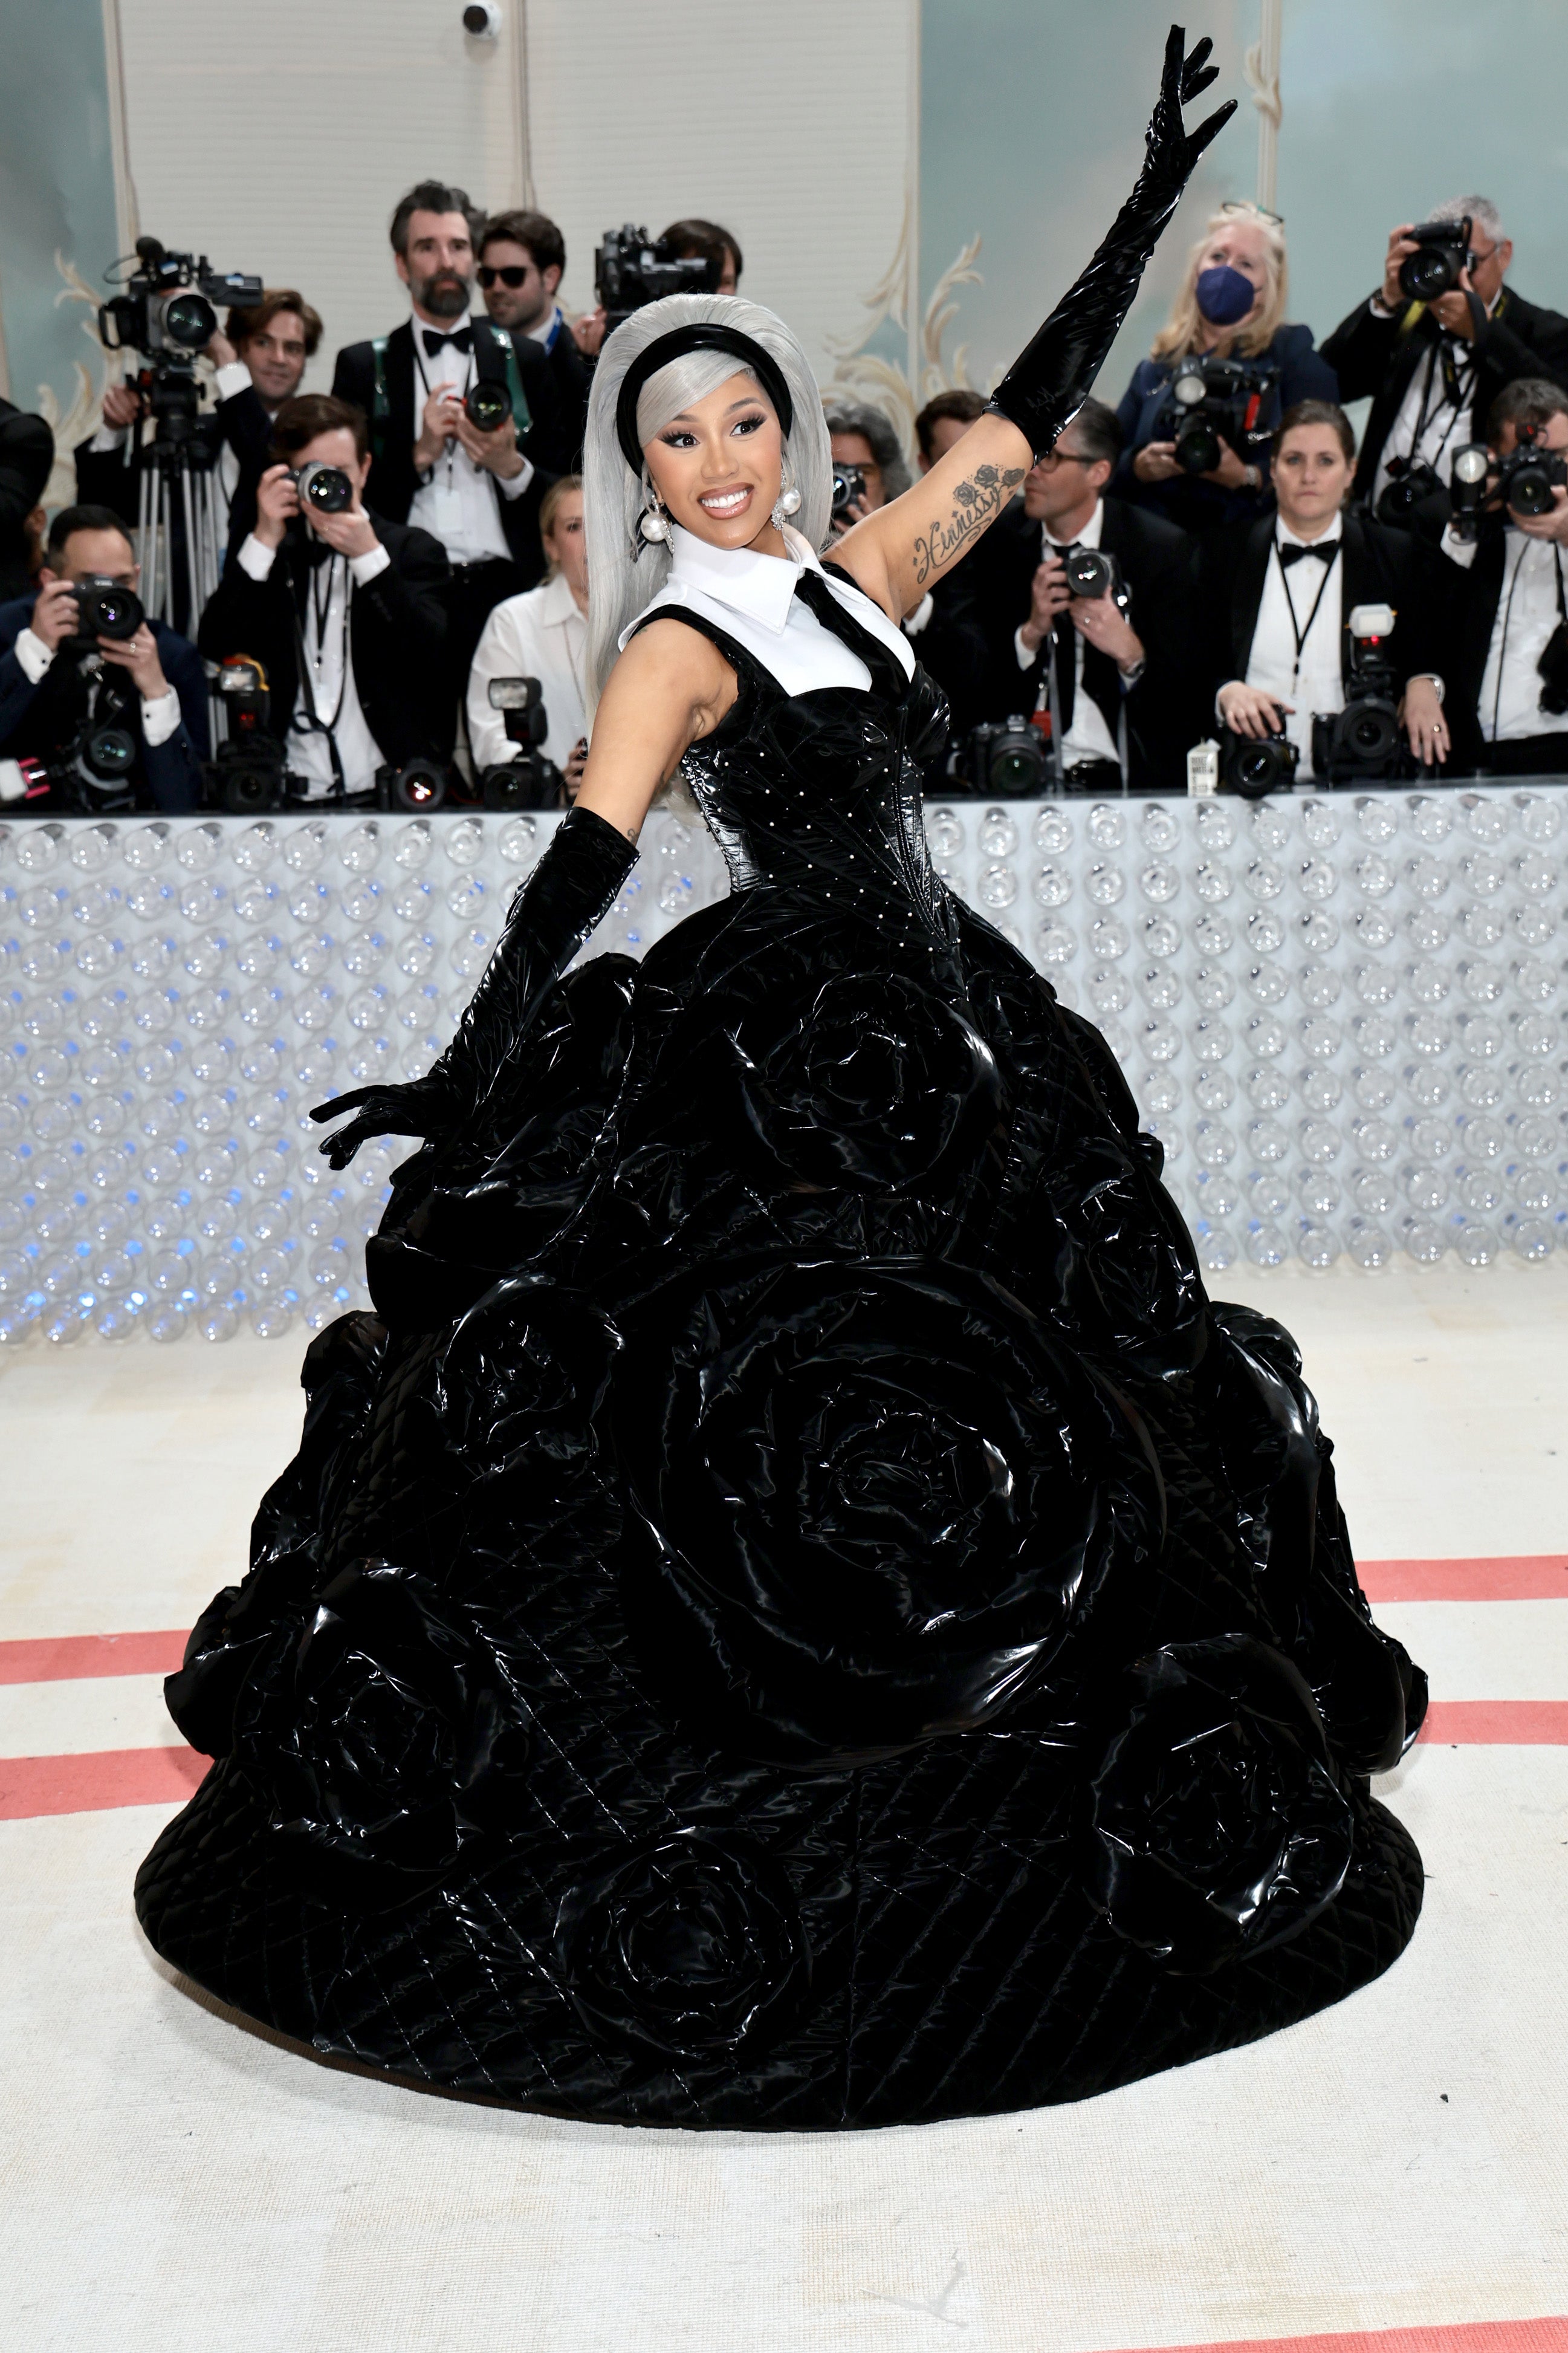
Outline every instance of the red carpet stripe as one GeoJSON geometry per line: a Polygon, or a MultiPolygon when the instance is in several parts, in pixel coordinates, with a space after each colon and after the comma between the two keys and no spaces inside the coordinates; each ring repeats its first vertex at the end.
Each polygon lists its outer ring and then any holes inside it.
{"type": "Polygon", "coordinates": [[[0,1684],[108,1677],[120,1675],[172,1672],[181,1665],[186,1635],[183,1630],[170,1630],[0,1641],[0,1684]]]}
{"type": "Polygon", "coordinates": [[[1375,2331],[1361,2331],[1264,2339],[1235,2340],[1160,2348],[1157,2353],[1568,2353],[1568,2316],[1550,2316],[1532,2319],[1430,2325],[1375,2331]]]}
{"type": "Polygon", "coordinates": [[[1568,1598],[1568,1555],[1369,1561],[1358,1562],[1358,1574],[1371,1603],[1427,1600],[1496,1601],[1568,1598]]]}
{"type": "Polygon", "coordinates": [[[195,1792],[211,1761],[190,1749],[156,1746],[71,1755],[0,1758],[0,1821],[153,1804],[184,1804],[195,1792]]]}
{"type": "Polygon", "coordinates": [[[1532,1745],[1568,1746],[1568,1701],[1438,1701],[1432,1703],[1419,1739],[1424,1743],[1441,1745],[1532,1745]]]}

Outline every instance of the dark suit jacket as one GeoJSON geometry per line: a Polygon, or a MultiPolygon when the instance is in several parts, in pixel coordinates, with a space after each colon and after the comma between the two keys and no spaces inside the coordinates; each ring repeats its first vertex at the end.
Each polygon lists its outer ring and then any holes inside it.
{"type": "Polygon", "coordinates": [[[568,325],[563,321],[554,343],[546,353],[557,409],[556,422],[545,437],[543,463],[548,470],[557,475],[581,470],[588,406],[594,368],[578,350],[568,325]]]}
{"type": "MultiPolygon", "coordinates": [[[[430,533],[373,515],[371,520],[392,561],[373,580],[353,589],[350,610],[350,651],[354,681],[367,723],[386,761],[399,766],[414,756],[437,757],[440,746],[439,712],[444,709],[442,655],[446,619],[440,592],[449,569],[446,554],[430,533]]],[[[271,700],[270,727],[280,742],[286,737],[299,693],[298,617],[303,608],[307,553],[302,538],[289,533],[265,583],[253,580],[233,554],[201,620],[200,651],[213,661],[247,653],[266,670],[271,700]]]]}
{"type": "MultiPolygon", "coordinates": [[[[1082,689],[1094,699],[1115,741],[1123,709],[1128,722],[1130,785],[1136,790],[1180,790],[1184,785],[1184,754],[1202,730],[1193,686],[1192,603],[1192,543],[1172,524],[1117,499],[1102,501],[1101,549],[1114,557],[1131,600],[1127,616],[1144,646],[1147,664],[1136,685],[1124,692],[1115,662],[1085,640],[1082,689]]],[[[962,618],[972,623],[980,652],[980,669],[961,688],[959,705],[982,719],[997,720],[1036,708],[1047,652],[1045,644],[1029,670],[1018,667],[1014,634],[1029,617],[1034,575],[1041,560],[1042,531],[1017,499],[1000,516],[950,578],[964,583],[962,618]]]]}
{"type": "MultiPolygon", "coordinates": [[[[1373,404],[1362,441],[1355,480],[1356,494],[1368,498],[1388,436],[1412,378],[1440,339],[1441,330],[1428,308],[1414,304],[1404,315],[1380,320],[1364,299],[1324,343],[1321,353],[1335,367],[1344,400],[1371,396],[1373,404]]],[[[1542,376],[1568,388],[1568,318],[1531,304],[1505,286],[1496,311],[1489,320],[1475,347],[1474,423],[1477,438],[1484,438],[1487,417],[1498,394],[1506,385],[1524,376],[1542,376]]]]}
{"type": "Polygon", "coordinates": [[[0,599],[11,599],[26,595],[30,585],[26,561],[28,550],[24,530],[25,520],[39,504],[54,463],[54,437],[43,417],[26,414],[7,400],[0,399],[0,599]]]}
{"type": "MultiPolygon", "coordinates": [[[[1348,695],[1352,681],[1350,615],[1356,605],[1386,602],[1395,609],[1396,626],[1384,646],[1401,689],[1413,673],[1441,670],[1436,626],[1433,557],[1412,535],[1346,510],[1341,524],[1342,677],[1348,695]]],[[[1264,586],[1272,554],[1277,518],[1271,513],[1252,523],[1235,526],[1210,540],[1200,559],[1198,609],[1203,652],[1204,698],[1209,712],[1220,686],[1246,677],[1264,586]]]]}
{"type": "MultiPolygon", "coordinates": [[[[227,545],[237,546],[255,523],[257,485],[269,460],[272,419],[253,385],[247,386],[196,420],[195,438],[215,456],[220,444],[226,442],[238,459],[238,480],[227,522],[227,545]]],[[[89,440],[78,445],[75,454],[79,502],[105,505],[133,527],[138,522],[141,470],[134,461],[134,435],[121,448],[94,452],[89,440]]],[[[178,552],[173,576],[177,584],[184,580],[183,507],[176,501],[174,512],[174,535],[178,552]]]]}
{"type": "MultiPolygon", "coordinates": [[[[374,347],[369,341],[345,347],[337,356],[332,388],[334,396],[358,405],[372,421],[373,464],[365,492],[367,507],[395,522],[405,522],[419,482],[412,457],[420,425],[416,412],[414,323],[406,321],[388,335],[384,361],[387,415],[384,427],[374,422],[374,347]]],[[[561,436],[557,396],[549,360],[542,346],[521,336],[512,339],[521,381],[533,422],[520,444],[537,470],[526,491],[510,501],[494,489],[502,530],[512,558],[529,587],[543,577],[544,563],[538,522],[540,501],[552,476],[548,452],[561,436]]],[[[507,383],[504,334],[480,315],[473,320],[475,375],[479,380],[507,383]]]]}
{"type": "MultiPolygon", "coordinates": [[[[1152,359],[1140,363],[1117,411],[1125,439],[1124,452],[1110,485],[1111,493],[1161,515],[1188,532],[1199,533],[1256,514],[1268,501],[1267,468],[1258,459],[1266,480],[1258,491],[1223,490],[1220,486],[1186,474],[1155,484],[1142,483],[1131,470],[1137,452],[1151,441],[1167,437],[1159,429],[1173,371],[1172,361],[1152,359]]],[[[1338,401],[1341,388],[1327,351],[1315,350],[1310,329],[1300,323],[1281,326],[1257,363],[1272,364],[1279,372],[1277,382],[1260,403],[1256,429],[1260,434],[1271,433],[1285,410],[1307,398],[1338,401]]]]}
{"type": "MultiPolygon", "coordinates": [[[[1434,567],[1436,586],[1436,641],[1447,685],[1447,711],[1452,733],[1456,768],[1466,769],[1486,765],[1488,753],[1479,724],[1480,694],[1510,556],[1510,536],[1499,517],[1485,517],[1472,564],[1464,568],[1440,554],[1434,567]]],[[[1568,729],[1568,715],[1542,712],[1538,733],[1561,738],[1568,729]]]]}
{"type": "MultiPolygon", "coordinates": [[[[206,682],[197,649],[157,620],[152,624],[164,676],[179,699],[183,723],[163,744],[148,747],[143,737],[139,693],[125,677],[117,718],[131,731],[140,749],[135,778],[141,798],[166,813],[187,813],[201,805],[202,765],[209,752],[206,682]]],[[[60,654],[37,686],[28,680],[14,650],[17,638],[29,624],[37,592],[0,607],[0,757],[47,759],[74,741],[81,713],[72,690],[73,662],[60,654]]]]}

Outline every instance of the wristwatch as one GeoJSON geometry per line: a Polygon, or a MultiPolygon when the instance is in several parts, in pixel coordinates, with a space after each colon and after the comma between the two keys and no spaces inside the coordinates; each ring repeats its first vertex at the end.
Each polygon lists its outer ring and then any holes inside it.
{"type": "Polygon", "coordinates": [[[1262,471],[1257,464],[1249,461],[1243,464],[1243,487],[1251,491],[1259,491],[1262,487],[1262,471]]]}

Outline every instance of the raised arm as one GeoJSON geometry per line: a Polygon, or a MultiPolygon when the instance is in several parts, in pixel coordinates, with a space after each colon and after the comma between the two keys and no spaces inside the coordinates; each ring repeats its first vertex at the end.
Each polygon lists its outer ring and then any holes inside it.
{"type": "Polygon", "coordinates": [[[847,533],[835,552],[837,560],[896,619],[913,609],[1010,501],[1033,458],[1047,450],[1087,397],[1136,293],[1144,268],[1200,156],[1236,109],[1233,100],[1188,136],[1181,112],[1217,75],[1206,62],[1213,44],[1205,38],[1185,58],[1184,28],[1172,26],[1167,40],[1160,93],[1148,128],[1144,164],[1134,189],[1089,264],[997,386],[990,411],[918,485],[847,533]]]}

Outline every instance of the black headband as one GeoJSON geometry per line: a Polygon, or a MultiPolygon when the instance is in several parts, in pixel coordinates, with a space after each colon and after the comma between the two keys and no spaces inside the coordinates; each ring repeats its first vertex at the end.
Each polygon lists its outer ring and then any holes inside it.
{"type": "Polygon", "coordinates": [[[738,329],[718,322],[700,322],[677,328],[651,342],[633,361],[620,387],[616,409],[616,436],[627,463],[640,481],[644,466],[642,445],[637,432],[637,411],[641,392],[650,376],[677,358],[695,350],[712,349],[732,353],[758,379],[775,409],[783,433],[787,437],[793,422],[793,406],[784,377],[776,363],[760,344],[738,329]]]}

